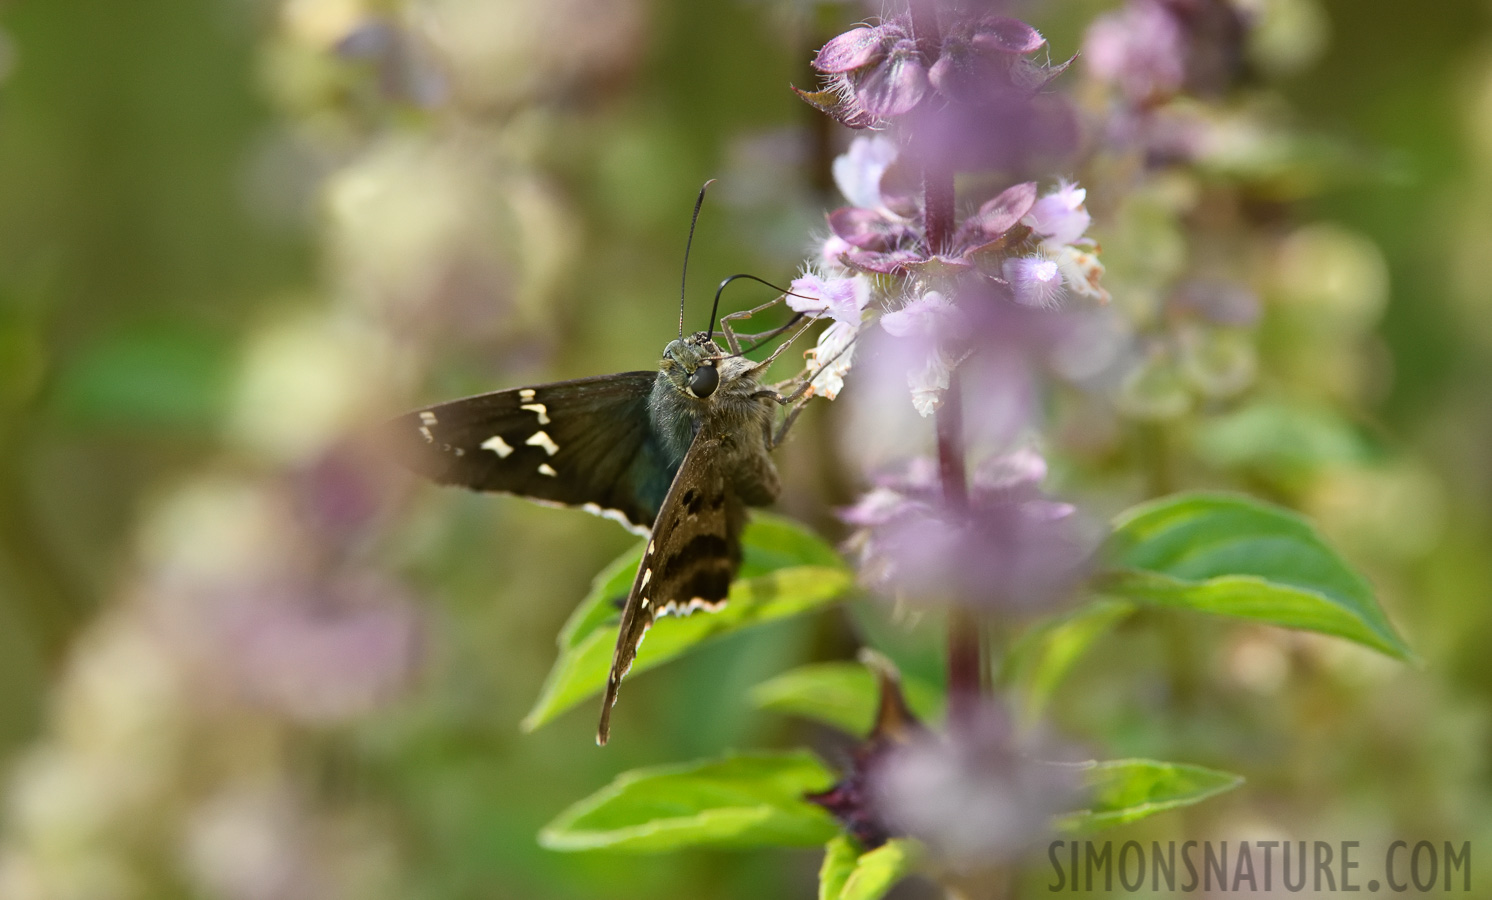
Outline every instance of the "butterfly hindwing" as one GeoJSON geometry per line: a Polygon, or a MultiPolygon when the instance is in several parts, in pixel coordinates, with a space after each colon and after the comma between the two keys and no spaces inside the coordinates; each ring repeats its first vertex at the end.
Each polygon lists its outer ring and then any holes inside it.
{"type": "Polygon", "coordinates": [[[723,606],[741,559],[741,534],[746,518],[745,507],[732,487],[721,463],[721,439],[701,432],[694,440],[664,500],[622,614],[620,629],[603,701],[597,742],[605,745],[609,735],[609,717],[622,678],[631,667],[644,634],[659,615],[686,614],[700,608],[713,612],[723,606]]]}
{"type": "Polygon", "coordinates": [[[390,422],[391,438],[401,460],[414,471],[440,483],[460,485],[474,490],[506,492],[548,502],[585,507],[590,511],[621,518],[637,531],[651,526],[671,481],[674,467],[652,434],[647,401],[658,373],[637,371],[477,395],[416,410],[390,422]]]}

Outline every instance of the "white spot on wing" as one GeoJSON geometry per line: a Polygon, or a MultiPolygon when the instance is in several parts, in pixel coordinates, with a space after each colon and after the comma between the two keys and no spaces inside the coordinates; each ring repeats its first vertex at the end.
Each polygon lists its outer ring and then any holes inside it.
{"type": "Polygon", "coordinates": [[[684,614],[689,615],[699,610],[703,610],[707,612],[718,612],[726,606],[727,600],[723,598],[718,601],[710,601],[696,597],[691,599],[684,609],[684,614]]]}
{"type": "Polygon", "coordinates": [[[422,411],[419,413],[422,424],[427,426],[437,424],[438,421],[436,415],[430,411],[422,411]]]}
{"type": "Polygon", "coordinates": [[[532,401],[535,396],[535,389],[523,389],[519,391],[520,399],[524,402],[532,401]]]}
{"type": "Polygon", "coordinates": [[[646,587],[650,581],[652,576],[652,569],[650,568],[645,569],[641,583],[641,587],[646,587]]]}
{"type": "Polygon", "coordinates": [[[501,458],[505,458],[514,452],[514,448],[505,442],[501,436],[494,435],[480,445],[483,449],[487,449],[493,451],[501,458]]]}
{"type": "Polygon", "coordinates": [[[603,508],[594,502],[588,502],[581,505],[581,509],[588,513],[618,522],[630,531],[645,537],[650,533],[647,527],[633,523],[621,510],[603,508]]]}
{"type": "Polygon", "coordinates": [[[557,471],[546,463],[540,465],[538,468],[539,473],[544,475],[553,477],[557,476],[557,471]]]}
{"type": "Polygon", "coordinates": [[[540,430],[536,432],[524,442],[528,445],[542,447],[551,458],[560,450],[559,445],[555,443],[545,431],[540,430]]]}
{"type": "Polygon", "coordinates": [[[433,435],[428,427],[422,425],[418,428],[427,443],[433,443],[433,435]]]}
{"type": "Polygon", "coordinates": [[[532,404],[524,404],[519,408],[535,412],[538,418],[539,424],[547,424],[551,421],[547,414],[547,407],[543,404],[537,402],[532,404]]]}

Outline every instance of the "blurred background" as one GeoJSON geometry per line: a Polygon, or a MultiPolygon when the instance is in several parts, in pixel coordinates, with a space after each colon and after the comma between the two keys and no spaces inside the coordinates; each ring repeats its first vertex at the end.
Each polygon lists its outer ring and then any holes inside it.
{"type": "MultiPolygon", "coordinates": [[[[534,842],[538,827],[625,768],[824,737],[748,706],[748,687],[809,658],[849,658],[856,642],[885,629],[874,610],[782,623],[733,637],[629,684],[611,747],[596,750],[589,706],[529,736],[517,729],[554,656],[554,636],[595,573],[633,540],[602,519],[392,480],[351,429],[429,401],[534,382],[652,366],[676,327],[675,294],[691,200],[704,179],[719,178],[695,236],[689,327],[703,326],[709,285],[737,271],[790,280],[837,202],[828,165],[848,139],[787,89],[812,84],[812,51],[866,12],[850,4],[732,0],[283,0],[12,0],[0,8],[0,898],[260,898],[814,897],[816,850],[653,857],[548,853],[534,842]]],[[[1064,484],[1115,508],[1158,490],[1219,483],[1248,489],[1308,512],[1372,581],[1425,665],[1411,669],[1329,641],[1194,619],[1138,618],[1084,659],[1052,708],[1059,727],[1106,756],[1143,755],[1212,765],[1250,777],[1243,791],[1133,831],[1146,838],[1461,839],[1492,850],[1492,603],[1492,316],[1486,262],[1492,250],[1492,2],[1445,0],[1411,9],[1387,0],[1254,0],[1256,79],[1227,101],[1239,115],[1233,166],[1089,194],[1118,309],[1143,324],[1156,270],[1175,282],[1196,258],[1226,258],[1263,311],[1242,335],[1196,337],[1219,363],[1186,398],[1168,370],[1139,368],[1097,418],[1062,419],[1064,484]],[[1180,223],[1201,219],[1210,247],[1180,223]]],[[[840,538],[831,513],[863,484],[835,442],[837,410],[813,408],[784,452],[785,510],[840,538]]],[[[1065,59],[1109,2],[1051,2],[1021,8],[1065,59]]],[[[1097,105],[1078,63],[1069,87],[1097,105]]],[[[743,285],[736,309],[771,297],[743,285]]]]}

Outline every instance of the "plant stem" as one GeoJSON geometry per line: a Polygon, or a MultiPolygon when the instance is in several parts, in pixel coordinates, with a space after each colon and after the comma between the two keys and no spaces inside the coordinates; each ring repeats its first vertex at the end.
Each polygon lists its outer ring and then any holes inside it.
{"type": "MultiPolygon", "coordinates": [[[[979,624],[972,614],[956,606],[950,613],[948,624],[948,658],[949,714],[951,721],[965,720],[976,705],[984,683],[979,624]]],[[[939,465],[945,501],[956,516],[965,513],[969,505],[963,437],[960,381],[956,370],[950,377],[950,383],[936,417],[939,465]]]]}
{"type": "MultiPolygon", "coordinates": [[[[950,614],[948,625],[948,669],[950,720],[966,719],[976,704],[982,688],[982,657],[979,624],[967,611],[956,608],[950,614]]],[[[955,514],[963,514],[969,508],[960,379],[955,369],[936,415],[939,467],[945,502],[955,514]]],[[[955,190],[952,172],[936,162],[937,154],[925,154],[922,174],[925,235],[929,254],[946,251],[954,229],[955,190]]],[[[914,35],[920,53],[929,67],[936,61],[941,43],[936,0],[911,0],[910,7],[914,35]]]]}

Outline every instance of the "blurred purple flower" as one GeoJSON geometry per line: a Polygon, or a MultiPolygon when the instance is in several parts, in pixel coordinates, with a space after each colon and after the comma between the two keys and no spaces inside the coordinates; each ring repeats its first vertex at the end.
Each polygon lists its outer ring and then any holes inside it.
{"type": "Polygon", "coordinates": [[[207,587],[208,609],[203,610],[210,663],[244,699],[264,705],[300,722],[327,724],[350,720],[379,708],[410,686],[419,661],[422,629],[418,610],[407,593],[390,579],[373,574],[326,578],[285,574],[207,587]]]}
{"type": "Polygon", "coordinates": [[[1169,98],[1181,88],[1185,77],[1185,35],[1173,9],[1159,0],[1133,0],[1121,9],[1098,17],[1089,28],[1084,41],[1084,59],[1092,75],[1100,81],[1116,85],[1133,105],[1145,105],[1169,98]]]}
{"type": "Polygon", "coordinates": [[[962,329],[963,316],[941,292],[929,291],[897,310],[883,314],[880,318],[881,328],[897,339],[891,357],[897,365],[904,367],[914,406],[922,416],[930,416],[941,404],[943,394],[949,386],[953,364],[949,348],[962,329]]]}
{"type": "Polygon", "coordinates": [[[1039,489],[1046,465],[1033,451],[1025,450],[993,459],[975,469],[967,511],[948,508],[937,489],[924,488],[900,474],[881,479],[878,489],[844,513],[846,521],[862,526],[850,543],[859,549],[861,577],[868,585],[914,603],[953,604],[1007,613],[1047,613],[1071,597],[1087,574],[1100,535],[1071,505],[1047,499],[1039,489]]]}
{"type": "Polygon", "coordinates": [[[949,721],[947,734],[937,734],[919,723],[907,706],[894,668],[875,654],[862,652],[862,659],[876,671],[881,692],[872,732],[850,751],[850,764],[834,787],[805,797],[829,811],[867,850],[878,847],[892,837],[911,836],[922,841],[945,862],[962,868],[995,865],[1012,860],[1036,845],[1049,833],[1053,816],[1076,807],[1082,797],[1080,767],[1071,764],[1040,761],[1037,757],[1071,752],[1038,738],[1017,736],[1003,704],[987,700],[949,721]]]}
{"type": "Polygon", "coordinates": [[[1032,77],[1042,69],[1024,58],[1046,44],[1045,38],[1027,23],[1009,17],[987,16],[976,19],[968,16],[952,17],[947,25],[938,59],[929,72],[929,79],[944,98],[967,102],[984,100],[992,89],[1012,84],[1035,89],[1048,79],[1032,77]]]}
{"type": "Polygon", "coordinates": [[[1229,326],[1250,326],[1256,324],[1261,313],[1260,302],[1256,294],[1247,287],[1236,282],[1218,279],[1191,280],[1179,286],[1168,299],[1167,308],[1172,315],[1195,316],[1214,324],[1229,326]]]}
{"type": "Polygon", "coordinates": [[[1084,56],[1090,72],[1096,80],[1116,86],[1131,105],[1140,108],[1155,107],[1183,91],[1202,96],[1219,96],[1237,84],[1246,70],[1245,57],[1246,22],[1235,4],[1218,0],[1131,0],[1120,10],[1098,17],[1090,27],[1084,41],[1084,56]]]}
{"type": "Polygon", "coordinates": [[[950,722],[947,734],[921,730],[885,752],[876,767],[872,788],[877,818],[891,832],[917,837],[946,863],[962,868],[990,868],[1016,859],[1037,846],[1050,834],[1054,816],[1081,804],[1081,769],[1076,765],[1043,761],[1038,755],[1049,757],[1062,751],[1042,741],[1018,735],[1004,706],[989,700],[950,722]]]}
{"type": "Polygon", "coordinates": [[[420,108],[431,109],[445,102],[450,92],[446,79],[436,63],[433,53],[409,30],[385,18],[369,17],[357,23],[335,46],[335,52],[344,59],[367,63],[372,67],[378,83],[378,89],[387,101],[401,101],[420,108]]]}
{"type": "Polygon", "coordinates": [[[1004,86],[989,90],[980,99],[938,105],[925,104],[911,115],[908,127],[915,137],[910,155],[919,164],[955,172],[995,170],[1025,176],[1067,168],[1078,146],[1082,132],[1076,112],[1064,96],[1020,86],[1004,86]]]}
{"type": "Polygon", "coordinates": [[[289,474],[286,493],[294,507],[300,526],[333,549],[347,549],[371,534],[391,507],[404,481],[393,477],[386,459],[370,449],[369,444],[350,438],[338,442],[307,464],[289,474]]]}

